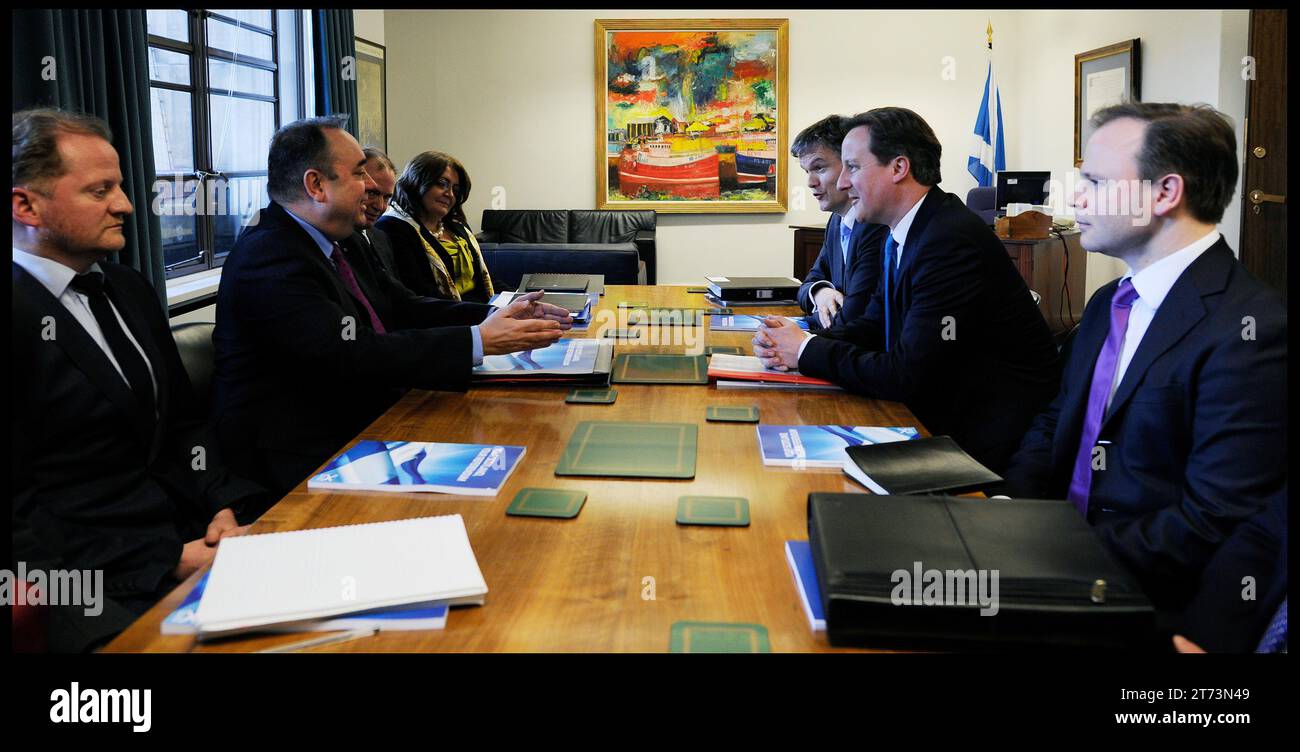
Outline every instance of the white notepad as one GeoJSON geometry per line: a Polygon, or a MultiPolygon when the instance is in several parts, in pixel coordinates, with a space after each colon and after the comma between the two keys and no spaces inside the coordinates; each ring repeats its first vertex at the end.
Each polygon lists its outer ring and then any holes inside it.
{"type": "Polygon", "coordinates": [[[220,544],[195,620],[201,637],[218,636],[268,626],[322,618],[363,610],[411,604],[449,604],[482,603],[487,587],[471,547],[460,514],[226,538],[220,544]]]}

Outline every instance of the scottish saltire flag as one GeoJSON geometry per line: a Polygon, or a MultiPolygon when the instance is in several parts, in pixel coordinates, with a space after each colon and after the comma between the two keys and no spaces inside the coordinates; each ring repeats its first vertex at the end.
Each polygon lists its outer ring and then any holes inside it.
{"type": "Polygon", "coordinates": [[[1000,96],[991,56],[982,100],[974,129],[975,142],[968,160],[968,171],[977,181],[980,186],[993,186],[997,171],[1005,170],[1005,150],[1000,96]]]}

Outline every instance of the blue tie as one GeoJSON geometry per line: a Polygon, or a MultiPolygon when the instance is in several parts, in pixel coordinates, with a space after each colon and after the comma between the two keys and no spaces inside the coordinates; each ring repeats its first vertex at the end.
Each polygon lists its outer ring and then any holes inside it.
{"type": "Polygon", "coordinates": [[[885,350],[889,352],[891,340],[891,288],[896,265],[895,258],[897,243],[891,233],[888,233],[884,247],[884,260],[883,283],[885,318],[885,350]]]}
{"type": "MultiPolygon", "coordinates": [[[[844,267],[847,275],[848,255],[852,228],[845,225],[841,221],[840,230],[840,241],[842,258],[844,262],[844,267]]],[[[845,282],[847,285],[847,276],[845,276],[845,282]]]]}
{"type": "Polygon", "coordinates": [[[1257,653],[1275,653],[1287,651],[1287,598],[1284,599],[1269,625],[1256,650],[1257,653]]]}

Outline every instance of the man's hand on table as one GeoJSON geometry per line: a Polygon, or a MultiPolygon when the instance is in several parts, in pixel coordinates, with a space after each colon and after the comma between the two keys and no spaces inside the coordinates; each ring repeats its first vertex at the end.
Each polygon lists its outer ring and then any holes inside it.
{"type": "Polygon", "coordinates": [[[754,353],[765,367],[783,371],[797,370],[800,348],[804,340],[810,336],[795,323],[782,317],[768,316],[753,337],[754,353]]]}

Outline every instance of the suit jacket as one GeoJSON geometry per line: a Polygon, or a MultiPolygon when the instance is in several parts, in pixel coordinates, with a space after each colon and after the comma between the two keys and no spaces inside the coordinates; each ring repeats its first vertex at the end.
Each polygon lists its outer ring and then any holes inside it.
{"type": "MultiPolygon", "coordinates": [[[[832,326],[850,322],[863,315],[879,281],[882,269],[881,254],[885,237],[889,230],[888,226],[858,222],[850,234],[847,266],[844,260],[840,240],[841,216],[833,213],[827,225],[823,247],[799,290],[798,299],[802,309],[811,313],[815,306],[812,296],[813,286],[822,281],[828,282],[844,295],[843,305],[832,322],[832,326]]],[[[807,319],[812,329],[822,329],[819,317],[810,314],[807,319]]]]}
{"type": "Polygon", "coordinates": [[[370,246],[373,252],[373,263],[376,271],[382,270],[397,279],[396,262],[390,239],[385,232],[375,227],[370,227],[362,236],[363,240],[368,238],[370,246]]]}
{"type": "Polygon", "coordinates": [[[1256,648],[1288,592],[1287,555],[1287,495],[1285,486],[1274,494],[1263,510],[1241,523],[1217,551],[1205,568],[1192,602],[1182,617],[1181,633],[1206,650],[1212,652],[1251,652],[1256,648]],[[1243,598],[1243,580],[1248,577],[1253,579],[1252,599],[1243,598]]]}
{"type": "MultiPolygon", "coordinates": [[[[1161,304],[1123,376],[1101,425],[1098,441],[1109,442],[1105,470],[1094,472],[1088,514],[1101,536],[1138,577],[1155,605],[1162,608],[1182,608],[1208,558],[1239,522],[1262,507],[1266,498],[1284,483],[1286,469],[1286,309],[1280,298],[1248,273],[1221,238],[1184,271],[1161,304]]],[[[1080,437],[1093,369],[1109,329],[1110,303],[1118,284],[1118,279],[1100,288],[1089,302],[1070,346],[1059,395],[1033,423],[1006,474],[1008,491],[1015,495],[1066,499],[1080,437]]]]}
{"type": "Polygon", "coordinates": [[[143,414],[121,375],[81,325],[43,285],[14,262],[13,267],[12,409],[13,525],[14,561],[26,561],[29,569],[102,569],[108,605],[101,617],[85,617],[81,608],[58,609],[51,619],[50,646],[56,650],[81,650],[116,633],[177,583],[172,576],[184,543],[203,536],[213,515],[230,506],[240,517],[244,503],[255,506],[264,501],[266,491],[224,471],[218,440],[196,407],[195,397],[154,290],[137,271],[117,264],[101,263],[109,297],[147,357],[157,383],[156,418],[143,414]],[[196,463],[195,447],[202,448],[202,463],[196,463]]]}
{"type": "Polygon", "coordinates": [[[885,299],[883,285],[878,285],[864,316],[812,338],[799,360],[800,372],[831,380],[848,389],[868,396],[904,402],[931,433],[950,435],[967,453],[997,473],[1004,469],[1029,424],[1055,392],[1059,378],[1058,357],[1048,327],[1001,243],[987,226],[955,196],[934,188],[925,196],[908,233],[889,300],[885,299]],[[885,306],[890,306],[892,342],[885,351],[885,306]]]}
{"type": "Polygon", "coordinates": [[[222,440],[235,467],[281,495],[300,482],[395,402],[405,388],[465,390],[472,366],[472,337],[468,326],[481,322],[490,310],[488,305],[416,298],[402,293],[392,275],[375,271],[363,256],[348,252],[348,242],[341,243],[360,286],[388,332],[376,333],[362,304],[349,293],[333,266],[305,230],[274,201],[240,237],[225,262],[218,294],[215,345],[214,399],[222,440]]]}
{"type": "MultiPolygon", "coordinates": [[[[449,290],[441,289],[420,236],[424,235],[426,240],[437,253],[444,254],[442,247],[425,229],[418,230],[400,218],[384,214],[377,221],[375,226],[387,235],[396,267],[394,274],[407,287],[418,294],[430,297],[446,298],[451,296],[449,290]]],[[[448,227],[467,239],[475,271],[475,287],[469,294],[469,300],[484,302],[489,298],[490,277],[476,240],[467,227],[457,224],[448,227]]],[[[442,257],[443,265],[451,273],[447,259],[442,257]]]]}

